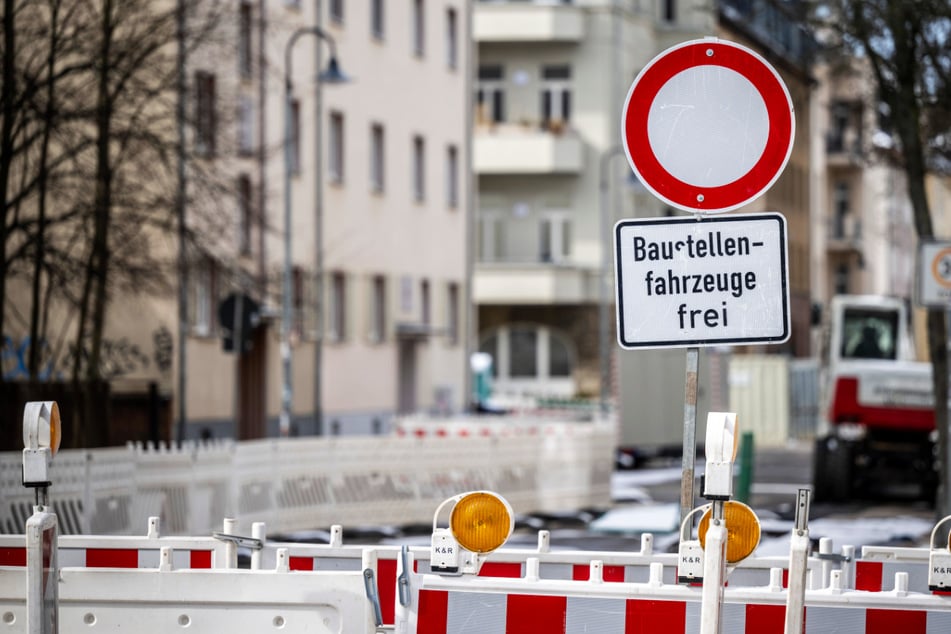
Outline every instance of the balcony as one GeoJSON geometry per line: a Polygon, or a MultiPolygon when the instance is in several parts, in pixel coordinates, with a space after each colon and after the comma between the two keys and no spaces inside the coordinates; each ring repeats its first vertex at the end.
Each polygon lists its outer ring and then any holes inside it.
{"type": "Polygon", "coordinates": [[[584,37],[584,16],[581,9],[567,2],[557,3],[552,0],[529,2],[523,1],[517,2],[494,1],[490,2],[482,1],[475,4],[473,24],[473,37],[478,43],[499,42],[578,42],[584,37]]]}
{"type": "Polygon", "coordinates": [[[598,288],[598,270],[574,266],[533,263],[512,263],[495,262],[477,264],[473,285],[473,298],[476,303],[487,304],[528,304],[532,305],[597,303],[599,299],[598,288]]]}
{"type": "Polygon", "coordinates": [[[481,175],[518,174],[579,174],[583,166],[584,148],[581,139],[570,130],[553,131],[514,124],[497,124],[490,126],[477,126],[474,142],[474,170],[481,175]]]}
{"type": "Polygon", "coordinates": [[[860,136],[856,134],[828,133],[826,139],[827,166],[832,167],[859,167],[863,165],[862,144],[860,136]]]}
{"type": "Polygon", "coordinates": [[[861,220],[849,214],[844,216],[830,219],[828,226],[827,251],[844,254],[861,252],[862,240],[861,220]]]}

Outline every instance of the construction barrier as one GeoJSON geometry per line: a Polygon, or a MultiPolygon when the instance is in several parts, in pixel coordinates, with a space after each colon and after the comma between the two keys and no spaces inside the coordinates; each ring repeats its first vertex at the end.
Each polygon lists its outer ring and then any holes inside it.
{"type": "MultiPolygon", "coordinates": [[[[489,489],[503,493],[520,513],[573,511],[580,508],[605,508],[610,505],[610,485],[616,437],[614,423],[496,416],[455,421],[410,420],[401,435],[294,438],[235,442],[186,443],[179,448],[134,445],[124,448],[60,451],[49,467],[54,484],[51,508],[58,515],[60,534],[135,534],[151,515],[162,517],[163,532],[177,535],[211,533],[220,517],[234,517],[239,530],[248,533],[252,522],[264,520],[273,532],[289,532],[340,523],[347,525],[427,524],[436,502],[460,490],[489,489]]],[[[22,457],[19,453],[0,453],[0,533],[20,534],[34,504],[33,493],[21,485],[22,457]]]]}

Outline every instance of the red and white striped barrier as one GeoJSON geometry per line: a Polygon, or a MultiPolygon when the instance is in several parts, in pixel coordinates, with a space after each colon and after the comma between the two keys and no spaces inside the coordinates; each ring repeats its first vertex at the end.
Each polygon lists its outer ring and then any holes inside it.
{"type": "MultiPolygon", "coordinates": [[[[146,536],[67,535],[58,537],[58,566],[63,567],[100,568],[159,568],[161,564],[161,552],[163,548],[170,549],[172,567],[179,569],[204,569],[229,567],[228,543],[212,537],[163,537],[158,534],[159,520],[155,517],[149,519],[149,528],[146,536]]],[[[26,543],[23,535],[0,535],[0,566],[26,567],[26,543]]]]}

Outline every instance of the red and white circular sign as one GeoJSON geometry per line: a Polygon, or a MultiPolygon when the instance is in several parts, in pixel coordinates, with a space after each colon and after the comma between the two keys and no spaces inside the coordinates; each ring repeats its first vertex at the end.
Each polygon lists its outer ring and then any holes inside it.
{"type": "Polygon", "coordinates": [[[795,125],[792,102],[788,90],[776,70],[754,51],[734,43],[712,38],[690,41],[670,48],[652,60],[638,75],[629,89],[622,112],[622,141],[628,160],[638,177],[651,192],[672,206],[698,213],[712,213],[730,211],[750,202],[769,188],[780,175],[791,154],[795,125]]]}

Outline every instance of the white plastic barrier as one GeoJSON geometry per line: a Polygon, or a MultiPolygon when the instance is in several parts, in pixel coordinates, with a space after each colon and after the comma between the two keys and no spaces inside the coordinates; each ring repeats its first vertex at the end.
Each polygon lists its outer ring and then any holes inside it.
{"type": "MultiPolygon", "coordinates": [[[[520,579],[489,579],[482,577],[449,577],[410,573],[407,577],[409,585],[408,600],[396,606],[396,630],[427,634],[544,632],[548,634],[580,634],[594,631],[600,634],[693,634],[700,629],[702,588],[665,583],[663,564],[653,564],[648,582],[616,584],[604,583],[601,564],[593,561],[588,581],[546,580],[537,574],[538,563],[530,560],[528,576],[520,579]]],[[[908,592],[901,574],[896,579],[896,590],[889,592],[864,592],[840,588],[838,574],[834,574],[831,588],[807,591],[804,612],[805,634],[831,632],[865,634],[934,634],[951,631],[951,600],[933,595],[908,592]]],[[[778,634],[784,632],[786,593],[780,582],[780,571],[774,572],[770,585],[753,588],[725,587],[719,631],[728,634],[778,634]]]]}
{"type": "MultiPolygon", "coordinates": [[[[231,569],[194,570],[156,569],[66,568],[60,570],[58,630],[61,634],[126,631],[138,634],[165,634],[176,631],[254,633],[265,632],[327,634],[376,632],[371,606],[366,597],[362,572],[290,572],[286,570],[262,571],[231,569]]],[[[0,622],[5,630],[23,632],[26,620],[25,575],[21,570],[0,568],[0,622]]]]}
{"type": "MultiPolygon", "coordinates": [[[[519,513],[554,512],[609,506],[615,437],[614,424],[606,422],[548,422],[517,418],[496,417],[483,428],[476,422],[449,423],[427,435],[321,437],[198,444],[190,442],[179,448],[137,446],[85,451],[60,450],[51,464],[50,504],[60,519],[60,533],[135,534],[150,516],[162,516],[163,531],[169,534],[211,533],[219,517],[235,517],[240,532],[249,533],[252,521],[265,520],[273,532],[288,532],[339,523],[347,525],[428,524],[435,504],[460,490],[491,489],[505,496],[519,513]],[[467,424],[479,433],[461,435],[467,424]]],[[[34,504],[33,491],[21,487],[22,454],[0,453],[0,533],[21,533],[34,504]]]]}

